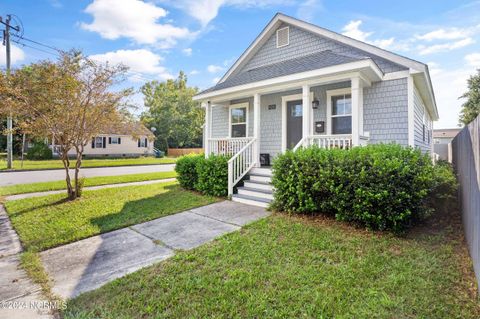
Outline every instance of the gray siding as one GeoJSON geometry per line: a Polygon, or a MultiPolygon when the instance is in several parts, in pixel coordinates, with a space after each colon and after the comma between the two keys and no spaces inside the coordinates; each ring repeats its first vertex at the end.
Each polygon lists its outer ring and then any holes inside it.
{"type": "Polygon", "coordinates": [[[229,131],[228,124],[228,107],[221,105],[213,105],[211,114],[212,118],[212,125],[211,132],[212,138],[219,138],[228,137],[228,129],[229,131]]]}
{"type": "MultiPolygon", "coordinates": [[[[325,133],[318,135],[325,135],[328,129],[327,112],[327,91],[332,90],[350,87],[351,86],[350,81],[346,81],[348,82],[335,83],[327,85],[312,87],[311,90],[314,94],[314,98],[318,99],[320,103],[319,108],[313,111],[313,122],[320,121],[325,121],[325,133]]],[[[314,134],[318,134],[315,131],[314,134]]]]}
{"type": "Polygon", "coordinates": [[[424,152],[431,152],[432,134],[433,124],[431,120],[430,116],[426,110],[425,106],[421,97],[416,87],[415,86],[414,93],[414,145],[419,148],[424,152]],[[423,124],[425,124],[425,136],[423,136],[423,124]]]}
{"type": "Polygon", "coordinates": [[[400,79],[373,83],[371,87],[364,89],[364,132],[370,132],[370,143],[391,142],[395,142],[404,146],[408,146],[408,89],[407,78],[400,79]]]}
{"type": "MultiPolygon", "coordinates": [[[[330,50],[335,53],[359,58],[370,57],[373,59],[384,73],[394,72],[407,69],[404,67],[361,50],[309,32],[290,25],[290,41],[289,45],[279,48],[276,47],[276,31],[240,71],[238,69],[237,73],[267,65],[280,62],[291,59],[300,57],[321,51],[330,50]]],[[[286,26],[284,23],[280,28],[286,26]]]]}

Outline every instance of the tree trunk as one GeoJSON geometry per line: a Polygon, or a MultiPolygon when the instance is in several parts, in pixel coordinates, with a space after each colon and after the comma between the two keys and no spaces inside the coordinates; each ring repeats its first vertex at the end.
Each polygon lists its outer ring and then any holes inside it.
{"type": "Polygon", "coordinates": [[[81,186],[79,182],[79,173],[82,162],[82,159],[83,151],[81,151],[77,149],[76,163],[75,168],[75,176],[74,174],[75,182],[75,197],[77,198],[81,196],[81,186]]]}
{"type": "Polygon", "coordinates": [[[70,162],[68,158],[68,155],[66,151],[62,150],[61,152],[61,156],[62,162],[63,163],[66,174],[66,181],[67,189],[68,199],[73,200],[76,198],[75,195],[75,193],[72,187],[71,180],[69,172],[69,168],[70,162]]]}

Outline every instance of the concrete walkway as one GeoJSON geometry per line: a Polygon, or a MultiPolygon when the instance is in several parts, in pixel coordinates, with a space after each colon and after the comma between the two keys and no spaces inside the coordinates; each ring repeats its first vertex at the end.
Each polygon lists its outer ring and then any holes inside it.
{"type": "MultiPolygon", "coordinates": [[[[95,190],[107,188],[114,188],[131,186],[146,185],[151,184],[171,182],[176,180],[176,178],[168,178],[166,179],[144,181],[125,183],[111,184],[95,186],[88,187],[84,187],[83,190],[95,190]]],[[[48,195],[66,193],[66,190],[56,190],[54,191],[37,192],[22,194],[12,195],[5,197],[6,201],[28,198],[46,196],[48,195]]]]}
{"type": "Polygon", "coordinates": [[[32,282],[20,266],[19,254],[22,250],[19,239],[10,222],[2,205],[0,205],[0,303],[0,318],[30,318],[34,319],[39,318],[53,318],[50,314],[50,310],[45,309],[45,300],[40,291],[40,287],[32,282]]]}
{"type": "MultiPolygon", "coordinates": [[[[56,169],[54,170],[41,170],[17,172],[0,172],[0,186],[14,185],[19,184],[54,181],[65,179],[65,169],[56,169]]],[[[127,166],[108,167],[90,168],[82,168],[80,174],[83,177],[112,176],[132,174],[173,171],[176,164],[160,164],[158,165],[149,165],[127,166]]],[[[72,169],[70,173],[74,173],[72,169]]]]}
{"type": "Polygon", "coordinates": [[[92,237],[45,251],[40,254],[45,268],[53,282],[53,293],[65,299],[72,298],[84,292],[95,289],[115,279],[157,262],[164,260],[174,255],[176,250],[192,249],[208,242],[222,235],[239,229],[244,225],[269,215],[269,213],[262,208],[229,201],[223,201],[150,221],[130,227],[92,237]]]}

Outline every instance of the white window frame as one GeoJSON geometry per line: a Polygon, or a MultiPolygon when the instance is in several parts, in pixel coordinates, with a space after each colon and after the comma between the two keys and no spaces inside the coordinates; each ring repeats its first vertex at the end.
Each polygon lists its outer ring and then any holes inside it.
{"type": "Polygon", "coordinates": [[[140,140],[140,148],[146,148],[147,146],[147,138],[141,137],[143,138],[138,139],[140,140]]]}
{"type": "Polygon", "coordinates": [[[103,142],[103,138],[105,137],[101,136],[96,136],[95,139],[95,148],[104,148],[103,142]],[[100,139],[100,146],[98,146],[98,144],[97,140],[100,139]]]}
{"type": "Polygon", "coordinates": [[[120,144],[119,141],[120,137],[116,136],[115,137],[113,136],[111,137],[110,138],[111,143],[109,144],[113,144],[117,145],[120,144]],[[114,141],[115,138],[115,143],[114,141]]]}
{"type": "MultiPolygon", "coordinates": [[[[332,134],[332,117],[336,117],[349,116],[347,115],[332,115],[332,97],[347,95],[352,95],[352,91],[350,87],[349,88],[345,88],[332,90],[329,90],[325,93],[327,93],[327,99],[326,103],[327,107],[327,135],[345,135],[343,134],[332,134]]],[[[350,113],[350,116],[353,121],[352,113],[350,113]]],[[[353,124],[352,126],[352,131],[353,129],[353,124]]]]}
{"type": "Polygon", "coordinates": [[[279,48],[284,47],[289,45],[289,26],[288,26],[286,27],[285,27],[277,29],[276,34],[276,48],[279,48]],[[285,30],[286,28],[287,32],[287,43],[282,45],[279,45],[279,31],[285,30]]]}
{"type": "Polygon", "coordinates": [[[239,138],[245,138],[249,136],[249,102],[245,102],[241,103],[231,104],[229,106],[228,117],[229,117],[228,136],[230,138],[232,138],[232,125],[245,124],[246,126],[246,133],[245,137],[236,137],[239,138]],[[237,123],[233,124],[232,121],[232,109],[236,109],[237,108],[246,108],[246,119],[245,117],[246,122],[244,123],[237,123]]]}

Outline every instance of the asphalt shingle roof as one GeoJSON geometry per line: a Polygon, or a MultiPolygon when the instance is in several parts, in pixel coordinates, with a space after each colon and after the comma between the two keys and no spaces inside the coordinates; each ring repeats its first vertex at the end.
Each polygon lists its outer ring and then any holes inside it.
{"type": "Polygon", "coordinates": [[[334,53],[328,49],[320,52],[268,65],[244,71],[240,73],[232,75],[223,82],[216,85],[199,93],[200,94],[216,91],[222,89],[269,79],[282,76],[319,69],[332,66],[353,62],[362,60],[371,59],[368,57],[353,57],[334,53]]]}

